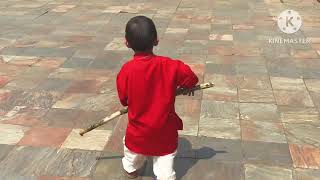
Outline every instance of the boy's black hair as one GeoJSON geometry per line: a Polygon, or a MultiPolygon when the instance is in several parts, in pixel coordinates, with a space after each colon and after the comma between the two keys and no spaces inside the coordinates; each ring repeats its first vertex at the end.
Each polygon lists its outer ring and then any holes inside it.
{"type": "Polygon", "coordinates": [[[128,22],[126,26],[125,35],[125,37],[130,47],[135,51],[146,51],[152,49],[154,45],[154,43],[157,39],[157,33],[155,25],[151,19],[147,17],[143,16],[138,16],[131,18],[128,22]]]}

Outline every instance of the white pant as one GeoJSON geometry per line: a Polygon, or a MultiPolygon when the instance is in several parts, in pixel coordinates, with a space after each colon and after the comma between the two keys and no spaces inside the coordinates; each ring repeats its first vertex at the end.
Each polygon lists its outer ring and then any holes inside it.
{"type": "MultiPolygon", "coordinates": [[[[174,153],[162,156],[153,156],[153,170],[157,180],[175,180],[176,178],[176,174],[173,168],[175,155],[176,155],[176,150],[174,153]]],[[[138,154],[131,151],[124,145],[124,156],[122,160],[123,166],[124,169],[129,173],[133,172],[141,168],[143,165],[146,158],[144,155],[138,154]]]]}

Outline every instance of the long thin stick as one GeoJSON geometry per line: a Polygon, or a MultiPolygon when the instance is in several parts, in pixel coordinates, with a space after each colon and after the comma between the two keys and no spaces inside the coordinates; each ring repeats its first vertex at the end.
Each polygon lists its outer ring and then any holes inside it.
{"type": "MultiPolygon", "coordinates": [[[[102,120],[81,131],[79,134],[82,136],[86,133],[96,128],[101,126],[114,119],[122,115],[127,113],[128,112],[128,108],[125,108],[112,114],[110,116],[106,117],[102,120]]],[[[198,85],[192,88],[192,90],[198,90],[210,88],[214,86],[214,83],[208,82],[210,83],[206,83],[198,85]]],[[[178,90],[176,94],[177,96],[183,94],[183,91],[179,90],[178,90]]]]}

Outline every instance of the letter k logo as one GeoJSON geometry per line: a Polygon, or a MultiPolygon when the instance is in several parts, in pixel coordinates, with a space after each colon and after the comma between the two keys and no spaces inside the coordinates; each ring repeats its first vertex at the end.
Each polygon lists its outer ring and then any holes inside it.
{"type": "Polygon", "coordinates": [[[286,25],[288,28],[289,24],[292,26],[294,26],[292,22],[293,19],[292,15],[289,20],[287,15],[286,17],[286,25]]]}

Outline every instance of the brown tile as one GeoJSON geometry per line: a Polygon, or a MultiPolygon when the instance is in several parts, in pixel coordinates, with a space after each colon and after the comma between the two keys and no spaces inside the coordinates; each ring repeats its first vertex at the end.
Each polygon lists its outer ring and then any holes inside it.
{"type": "Polygon", "coordinates": [[[183,123],[183,130],[178,132],[181,134],[188,135],[192,135],[197,136],[198,132],[198,127],[200,116],[200,108],[201,104],[199,100],[185,99],[177,99],[175,105],[176,111],[180,118],[182,119],[183,123]]]}
{"type": "Polygon", "coordinates": [[[276,101],[278,105],[296,106],[308,107],[314,107],[314,105],[309,94],[306,90],[304,91],[300,91],[280,90],[274,90],[274,94],[276,101]]]}
{"type": "Polygon", "coordinates": [[[71,131],[71,129],[61,128],[38,127],[37,127],[33,127],[35,128],[30,129],[20,141],[17,145],[26,146],[39,146],[52,147],[56,148],[60,146],[65,140],[71,131]]]}
{"type": "Polygon", "coordinates": [[[104,81],[88,80],[81,80],[79,81],[74,81],[66,91],[68,93],[98,93],[101,86],[103,82],[104,81]]]}
{"type": "Polygon", "coordinates": [[[17,125],[30,126],[37,126],[42,125],[45,123],[42,121],[42,117],[47,113],[47,109],[24,109],[20,111],[22,112],[14,112],[14,110],[9,111],[6,115],[4,119],[3,118],[2,123],[13,124],[17,125]],[[9,115],[9,113],[12,113],[12,116],[9,115]]]}
{"type": "Polygon", "coordinates": [[[242,102],[260,102],[271,103],[275,102],[274,99],[273,94],[271,90],[264,90],[246,89],[240,89],[239,92],[239,101],[242,102]]]}
{"type": "Polygon", "coordinates": [[[241,130],[242,138],[243,140],[252,141],[277,142],[275,143],[286,143],[286,139],[284,133],[283,128],[281,123],[260,122],[254,121],[240,121],[241,130]]]}
{"type": "Polygon", "coordinates": [[[292,159],[293,159],[294,167],[297,168],[305,168],[316,169],[320,169],[320,150],[319,148],[315,148],[308,146],[299,146],[294,144],[290,144],[289,146],[292,159]]]}

